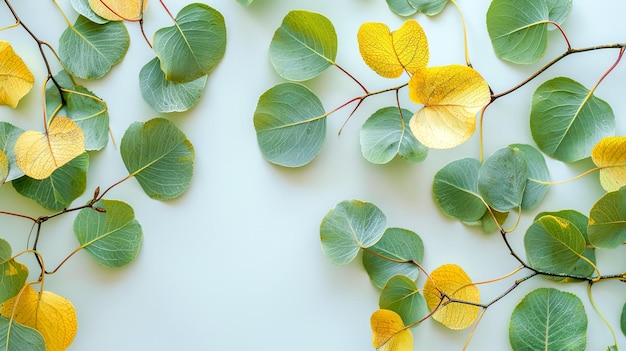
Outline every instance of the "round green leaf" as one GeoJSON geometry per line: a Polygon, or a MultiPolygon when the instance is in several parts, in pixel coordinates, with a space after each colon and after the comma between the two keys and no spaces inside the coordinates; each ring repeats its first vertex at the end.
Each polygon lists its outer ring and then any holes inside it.
{"type": "Polygon", "coordinates": [[[523,210],[527,210],[535,208],[544,198],[549,186],[544,184],[539,183],[536,181],[546,182],[550,182],[550,174],[543,155],[536,149],[532,146],[525,144],[513,144],[509,146],[511,147],[519,149],[525,157],[528,170],[528,177],[523,195],[522,203],[521,206],[523,210]]]}
{"type": "Polygon", "coordinates": [[[416,9],[419,12],[429,16],[433,16],[438,14],[444,9],[448,2],[448,0],[408,0],[409,5],[416,9]]]}
{"type": "Polygon", "coordinates": [[[550,215],[546,215],[535,220],[527,230],[524,239],[524,245],[529,265],[536,269],[550,273],[563,274],[569,274],[573,275],[582,256],[586,246],[585,240],[582,234],[574,224],[568,220],[550,215]]]}
{"type": "Polygon", "coordinates": [[[175,198],[183,194],[188,188],[192,178],[195,155],[194,148],[182,131],[171,122],[162,118],[155,118],[144,123],[136,122],[130,125],[123,136],[120,147],[121,155],[124,163],[131,176],[135,177],[147,195],[154,199],[165,200],[175,198]]]}
{"type": "Polygon", "coordinates": [[[379,299],[379,308],[391,310],[400,315],[405,325],[410,325],[424,318],[429,312],[425,299],[419,292],[414,281],[403,275],[396,275],[389,279],[387,283],[382,290],[379,299]]]}
{"type": "Polygon", "coordinates": [[[539,86],[533,95],[530,118],[530,125],[532,136],[538,147],[546,154],[556,159],[566,162],[573,162],[589,157],[594,146],[603,138],[614,134],[615,126],[615,119],[611,107],[604,101],[591,94],[589,90],[577,82],[565,77],[559,77],[548,81],[539,86]]]}
{"type": "Polygon", "coordinates": [[[6,183],[23,176],[25,176],[17,165],[16,158],[14,150],[14,146],[17,138],[25,131],[9,123],[0,121],[0,150],[2,150],[7,157],[8,165],[8,173],[5,179],[6,183]]]}
{"type": "Polygon", "coordinates": [[[588,230],[589,240],[593,246],[600,248],[610,249],[618,247],[622,245],[626,242],[626,186],[617,191],[607,193],[603,196],[592,206],[589,216],[589,223],[588,230]]]}
{"type": "Polygon", "coordinates": [[[482,164],[476,159],[466,158],[453,161],[436,173],[433,185],[433,194],[435,201],[442,212],[449,216],[456,218],[464,222],[474,222],[480,220],[487,210],[487,208],[478,192],[478,171],[482,164]]]}
{"type": "Polygon", "coordinates": [[[22,351],[26,350],[31,351],[46,351],[46,346],[43,337],[37,330],[20,324],[16,322],[12,322],[7,318],[0,316],[0,345],[2,345],[4,351],[22,351]]]}
{"type": "Polygon", "coordinates": [[[572,0],[492,0],[487,13],[487,29],[496,55],[504,60],[521,64],[527,64],[535,62],[545,54],[548,38],[548,29],[551,25],[550,22],[561,24],[567,19],[572,7],[572,0]]]}
{"type": "Polygon", "coordinates": [[[382,237],[377,243],[368,249],[374,253],[364,251],[362,258],[364,267],[369,275],[371,280],[376,287],[383,288],[389,279],[396,275],[403,275],[414,280],[418,277],[419,271],[418,267],[410,261],[421,263],[424,255],[424,246],[420,236],[411,231],[399,228],[387,228],[382,237]],[[405,263],[400,263],[396,261],[408,261],[405,263]]]}
{"type": "Polygon", "coordinates": [[[414,7],[410,5],[410,1],[408,0],[386,0],[387,3],[391,11],[400,16],[410,16],[416,13],[417,11],[414,7]]]}
{"type": "Polygon", "coordinates": [[[184,83],[196,80],[210,73],[222,59],[225,53],[226,45],[226,28],[224,19],[221,13],[205,4],[193,3],[180,10],[176,17],[176,25],[159,29],[154,36],[153,48],[161,63],[161,68],[168,80],[180,83],[184,83]]]}
{"type": "Polygon", "coordinates": [[[20,194],[35,201],[40,205],[47,209],[54,211],[60,211],[70,206],[73,201],[83,194],[86,188],[87,180],[87,173],[89,165],[89,157],[87,153],[84,153],[56,170],[47,178],[40,180],[33,179],[26,176],[17,179],[12,182],[14,189],[20,194]]]}
{"type": "Polygon", "coordinates": [[[108,19],[103,18],[95,13],[92,9],[90,5],[88,0],[71,0],[71,4],[75,11],[88,19],[92,22],[99,24],[104,24],[110,21],[106,20],[108,19]]]}
{"type": "Polygon", "coordinates": [[[337,38],[334,26],[329,19],[320,14],[302,10],[293,10],[286,15],[281,25],[276,31],[270,44],[269,54],[271,63],[279,75],[286,79],[294,81],[303,81],[315,77],[333,64],[337,54],[337,38]]]}
{"type": "Polygon", "coordinates": [[[155,57],[140,70],[139,77],[140,89],[144,100],[156,111],[164,113],[186,111],[193,107],[199,100],[202,94],[208,79],[206,75],[186,83],[177,83],[167,80],[164,73],[161,69],[159,57],[155,57]]]}
{"type": "Polygon", "coordinates": [[[7,300],[12,298],[17,295],[26,282],[29,273],[27,266],[14,260],[12,257],[12,253],[10,245],[6,240],[0,238],[0,304],[7,300]]]}
{"type": "Polygon", "coordinates": [[[551,351],[574,350],[584,350],[586,346],[587,316],[581,300],[574,294],[557,290],[553,288],[539,288],[526,295],[514,309],[509,323],[509,341],[514,351],[531,351],[542,350],[551,351]]]}
{"type": "Polygon", "coordinates": [[[256,131],[258,144],[264,157],[270,162],[287,167],[299,167],[308,163],[320,153],[326,136],[326,115],[321,102],[317,96],[303,85],[292,83],[283,83],[271,88],[260,97],[254,115],[254,126],[256,131]]]}
{"type": "Polygon", "coordinates": [[[505,212],[521,206],[529,173],[526,158],[520,149],[512,147],[506,147],[496,151],[486,159],[484,163],[478,171],[478,188],[482,196],[487,203],[496,210],[501,212],[505,212]]]}
{"type": "Polygon", "coordinates": [[[130,44],[129,36],[123,21],[117,21],[100,24],[95,23],[79,15],[74,25],[67,28],[62,34],[59,40],[59,55],[65,68],[75,76],[85,79],[99,79],[109,72],[112,66],[120,62],[125,55],[130,44]]]}
{"type": "Polygon", "coordinates": [[[414,114],[406,109],[402,109],[402,116],[398,107],[387,107],[379,110],[369,117],[363,125],[360,134],[360,140],[363,156],[369,161],[376,164],[384,164],[390,162],[397,154],[413,162],[421,162],[427,157],[428,149],[417,140],[408,128],[409,121],[414,114]]]}
{"type": "Polygon", "coordinates": [[[378,242],[381,237],[383,236],[386,224],[386,218],[383,212],[373,204],[356,200],[345,200],[338,204],[325,215],[320,226],[320,235],[323,252],[330,260],[339,265],[344,265],[352,261],[361,249],[370,247],[378,242]]]}
{"type": "Polygon", "coordinates": [[[115,200],[102,200],[93,206],[103,209],[105,213],[89,208],[83,209],[78,214],[74,222],[74,233],[80,244],[98,263],[108,267],[120,267],[132,262],[136,257],[142,244],[142,229],[134,214],[132,207],[123,202],[115,200]]]}

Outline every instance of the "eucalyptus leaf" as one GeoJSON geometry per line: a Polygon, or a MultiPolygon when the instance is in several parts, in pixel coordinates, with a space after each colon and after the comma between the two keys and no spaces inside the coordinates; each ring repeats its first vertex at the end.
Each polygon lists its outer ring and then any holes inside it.
{"type": "Polygon", "coordinates": [[[574,350],[584,350],[586,346],[587,316],[581,300],[574,294],[557,290],[553,288],[539,288],[526,295],[515,308],[511,316],[509,327],[509,341],[514,351],[531,351],[542,350],[551,351],[574,350]]]}
{"type": "Polygon", "coordinates": [[[0,148],[6,155],[8,163],[8,174],[5,181],[8,182],[21,177],[25,175],[24,174],[17,165],[16,158],[14,150],[14,146],[17,138],[25,131],[9,123],[0,121],[0,148]]]}
{"type": "Polygon", "coordinates": [[[186,83],[177,83],[167,80],[164,72],[161,70],[159,57],[155,57],[140,70],[139,77],[140,90],[144,100],[156,111],[163,113],[176,112],[181,112],[191,109],[199,100],[202,94],[208,79],[206,75],[186,83]]]}
{"type": "Polygon", "coordinates": [[[258,144],[264,157],[270,162],[287,167],[299,167],[308,163],[316,157],[320,152],[326,137],[326,115],[321,102],[315,94],[303,85],[288,82],[277,85],[271,88],[260,97],[254,114],[254,126],[256,131],[258,144]]]}
{"type": "Polygon", "coordinates": [[[387,228],[378,242],[364,251],[362,256],[363,264],[373,284],[379,288],[383,288],[389,279],[396,275],[403,275],[413,280],[417,279],[419,272],[419,268],[412,262],[421,263],[424,255],[424,246],[420,236],[409,230],[398,228],[387,228]]]}
{"type": "Polygon", "coordinates": [[[617,191],[607,193],[598,200],[592,207],[589,214],[589,220],[588,233],[591,244],[598,248],[609,249],[616,248],[623,245],[626,241],[626,185],[617,191]]]}
{"type": "Polygon", "coordinates": [[[368,118],[362,127],[360,134],[360,140],[363,156],[369,161],[376,164],[384,164],[390,162],[397,154],[408,160],[414,162],[421,162],[427,157],[428,149],[417,140],[411,132],[408,126],[413,113],[405,109],[402,109],[402,116],[398,107],[387,107],[378,110],[368,118]]]}
{"type": "Polygon", "coordinates": [[[161,68],[165,74],[167,80],[179,83],[194,81],[210,73],[222,59],[225,53],[226,45],[226,28],[224,18],[221,13],[205,4],[193,3],[182,8],[176,17],[176,25],[159,29],[154,36],[153,48],[161,63],[161,68]]]}
{"type": "Polygon", "coordinates": [[[563,77],[559,77],[547,81],[537,88],[533,95],[530,118],[530,127],[533,138],[540,150],[554,158],[566,162],[573,162],[589,157],[594,146],[603,138],[614,134],[615,128],[615,117],[609,104],[593,95],[590,91],[579,83],[571,79],[563,77]]]}
{"type": "Polygon", "coordinates": [[[318,13],[301,10],[293,10],[286,15],[281,25],[275,32],[270,44],[269,54],[270,60],[277,73],[283,78],[294,81],[302,81],[314,78],[333,64],[337,54],[337,38],[334,26],[329,19],[318,13]]]}
{"type": "Polygon", "coordinates": [[[89,4],[89,0],[71,0],[71,4],[75,11],[88,19],[92,22],[99,24],[104,24],[110,21],[98,15],[94,12],[89,4]]]}
{"type": "Polygon", "coordinates": [[[495,232],[499,230],[508,217],[509,212],[500,212],[493,209],[489,211],[485,211],[482,218],[477,221],[469,222],[463,222],[464,224],[469,225],[473,225],[481,227],[482,231],[486,234],[490,234],[495,232]]]}
{"type": "Polygon", "coordinates": [[[520,150],[525,157],[528,171],[528,177],[523,195],[522,203],[521,206],[523,210],[529,210],[535,208],[543,199],[550,186],[539,183],[542,182],[550,182],[550,174],[545,159],[541,153],[532,146],[525,144],[513,144],[509,146],[520,150]]]}
{"type": "Polygon", "coordinates": [[[239,3],[245,6],[246,6],[250,5],[253,1],[254,0],[237,0],[239,3]]]}
{"type": "Polygon", "coordinates": [[[622,333],[626,336],[626,302],[622,308],[620,320],[620,324],[622,333]]]}
{"type": "Polygon", "coordinates": [[[478,172],[478,189],[485,202],[496,210],[501,212],[505,212],[521,206],[528,178],[528,168],[525,155],[519,149],[512,147],[506,147],[496,151],[486,159],[478,172]]]}
{"type": "Polygon", "coordinates": [[[400,16],[409,16],[413,15],[418,11],[411,5],[409,0],[386,0],[387,4],[392,12],[400,16]]]}
{"type": "Polygon", "coordinates": [[[429,16],[433,16],[438,14],[444,9],[447,4],[449,0],[408,0],[409,5],[416,9],[421,13],[429,16]]]}
{"type": "Polygon", "coordinates": [[[362,248],[368,248],[377,243],[384,234],[386,223],[386,218],[383,212],[373,204],[357,200],[346,200],[339,203],[324,216],[320,226],[320,236],[323,253],[334,263],[340,265],[345,265],[352,261],[357,255],[362,248]]]}
{"type": "Polygon", "coordinates": [[[29,273],[27,266],[15,260],[12,256],[12,252],[10,244],[4,239],[0,238],[0,304],[16,296],[25,284],[29,273]]]}
{"type": "Polygon", "coordinates": [[[433,193],[434,199],[441,211],[447,215],[458,219],[464,222],[474,222],[480,220],[488,209],[479,194],[478,187],[478,172],[482,164],[476,159],[468,158],[453,161],[440,170],[435,174],[433,186],[433,193]]]}
{"type": "Polygon", "coordinates": [[[0,316],[0,343],[4,351],[45,351],[46,347],[43,336],[35,329],[23,325],[2,316],[0,316]]]}
{"type": "Polygon", "coordinates": [[[37,180],[26,176],[17,179],[12,182],[14,189],[20,194],[35,201],[44,208],[54,211],[60,211],[70,206],[73,201],[83,194],[86,188],[87,180],[87,173],[89,165],[89,157],[87,153],[84,153],[57,169],[47,178],[41,180],[37,180]]]}
{"type": "Polygon", "coordinates": [[[97,208],[102,208],[104,212],[98,211],[91,208],[82,209],[78,214],[74,222],[74,233],[82,248],[88,252],[99,264],[109,267],[120,267],[126,265],[135,259],[140,249],[143,237],[141,225],[135,218],[134,212],[131,206],[121,201],[113,200],[102,200],[93,205],[97,208]]]}
{"type": "Polygon", "coordinates": [[[121,61],[125,55],[130,44],[130,39],[123,21],[117,21],[100,24],[95,23],[79,15],[74,25],[67,28],[62,34],[59,40],[59,56],[65,68],[75,76],[85,79],[99,79],[108,73],[113,66],[121,61]]]}
{"type": "Polygon", "coordinates": [[[379,300],[379,308],[391,310],[400,315],[405,325],[410,325],[422,319],[429,313],[427,305],[423,295],[419,291],[414,281],[403,275],[396,275],[389,279],[381,292],[379,300]]]}

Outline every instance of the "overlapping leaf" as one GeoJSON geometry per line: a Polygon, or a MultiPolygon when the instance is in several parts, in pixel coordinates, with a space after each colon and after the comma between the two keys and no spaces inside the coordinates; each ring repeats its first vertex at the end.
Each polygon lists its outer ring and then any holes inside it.
{"type": "Polygon", "coordinates": [[[0,104],[7,105],[16,108],[20,99],[26,95],[32,88],[34,84],[34,77],[24,62],[15,52],[10,44],[6,41],[0,40],[0,104]]]}
{"type": "Polygon", "coordinates": [[[481,163],[476,159],[466,158],[451,162],[435,174],[433,186],[433,193],[434,199],[441,211],[447,215],[458,219],[464,222],[473,222],[478,221],[485,215],[487,208],[478,190],[478,172],[481,167],[481,163]]]}
{"type": "Polygon", "coordinates": [[[17,138],[25,131],[7,122],[0,122],[0,148],[7,158],[8,166],[8,174],[5,180],[7,182],[18,178],[24,175],[17,165],[14,147],[17,138]]]}
{"type": "Polygon", "coordinates": [[[520,207],[522,203],[528,178],[528,168],[525,156],[519,149],[511,147],[506,147],[496,151],[486,159],[484,163],[478,171],[478,188],[486,203],[497,211],[504,212],[520,207]]]}
{"type": "Polygon", "coordinates": [[[387,0],[387,3],[390,9],[395,13],[401,16],[410,16],[418,12],[422,13],[429,16],[433,16],[439,14],[444,8],[448,1],[449,0],[387,0]]]}
{"type": "Polygon", "coordinates": [[[26,350],[31,351],[46,351],[46,346],[43,337],[37,330],[20,324],[10,320],[10,319],[0,316],[0,345],[3,345],[3,351],[22,351],[26,350]]]}
{"type": "Polygon", "coordinates": [[[426,36],[422,28],[416,20],[408,20],[398,29],[391,33],[386,24],[381,23],[371,22],[363,24],[359,29],[357,36],[360,52],[363,59],[369,67],[381,76],[387,78],[398,78],[405,72],[413,74],[422,69],[426,68],[429,58],[429,50],[426,36]]]}
{"type": "Polygon", "coordinates": [[[526,161],[528,176],[523,195],[521,206],[522,210],[527,210],[535,208],[543,199],[549,187],[548,185],[542,184],[540,182],[550,182],[550,176],[544,156],[532,146],[525,144],[513,144],[509,146],[520,151],[521,151],[526,161]]]}
{"type": "Polygon", "coordinates": [[[93,11],[99,16],[108,20],[114,21],[127,20],[136,20],[140,18],[145,10],[148,2],[148,0],[88,0],[88,2],[93,11]]]}
{"type": "Polygon", "coordinates": [[[403,275],[397,275],[389,279],[381,292],[379,300],[379,307],[382,309],[392,310],[400,315],[405,325],[409,325],[415,323],[425,317],[428,313],[428,308],[425,300],[417,288],[415,282],[411,279],[403,275]]]}
{"type": "Polygon", "coordinates": [[[412,118],[410,122],[411,130],[418,140],[427,147],[441,149],[455,147],[466,141],[473,133],[476,127],[476,113],[484,107],[491,100],[489,87],[479,73],[470,67],[458,65],[451,65],[428,68],[421,70],[412,76],[409,82],[409,96],[415,103],[425,105],[412,118]]]}
{"type": "Polygon", "coordinates": [[[381,309],[373,313],[370,320],[372,332],[372,343],[375,348],[380,351],[413,351],[413,337],[411,331],[405,328],[405,327],[400,316],[396,313],[389,310],[381,309]]]}
{"type": "Polygon", "coordinates": [[[88,0],[71,0],[72,6],[76,12],[85,17],[94,23],[103,24],[109,21],[95,13],[91,7],[88,0]]]}
{"type": "Polygon", "coordinates": [[[626,185],[626,136],[619,136],[617,137],[611,137],[603,138],[592,150],[591,156],[594,163],[600,168],[600,182],[603,188],[607,191],[615,191],[626,185]]]}
{"type": "Polygon", "coordinates": [[[13,258],[10,244],[5,240],[0,238],[0,303],[16,296],[23,286],[28,276],[28,267],[17,261],[13,258]]]}
{"type": "Polygon", "coordinates": [[[607,193],[598,200],[592,207],[589,214],[589,220],[588,233],[590,241],[595,247],[609,249],[618,247],[626,243],[626,186],[616,191],[607,193]]]}

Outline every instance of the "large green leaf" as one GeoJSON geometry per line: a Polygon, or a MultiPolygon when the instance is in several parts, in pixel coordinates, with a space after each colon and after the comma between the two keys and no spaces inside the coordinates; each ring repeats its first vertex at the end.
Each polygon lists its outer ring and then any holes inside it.
{"type": "Polygon", "coordinates": [[[17,138],[25,131],[9,123],[0,121],[0,150],[2,150],[7,157],[8,165],[8,174],[5,180],[7,182],[23,176],[23,173],[17,165],[16,158],[14,150],[14,146],[17,138]]]}
{"type": "Polygon", "coordinates": [[[577,82],[565,77],[559,77],[548,81],[539,86],[533,95],[530,118],[530,126],[533,138],[539,148],[548,155],[556,159],[566,162],[577,161],[589,157],[594,146],[603,138],[614,134],[615,126],[615,120],[613,112],[609,104],[593,95],[592,92],[577,82]]]}
{"type": "Polygon", "coordinates": [[[409,5],[416,9],[421,13],[429,16],[433,16],[438,14],[444,9],[447,4],[449,0],[408,0],[409,5]]]}
{"type": "Polygon", "coordinates": [[[38,331],[32,328],[22,325],[7,318],[0,316],[0,343],[3,351],[46,351],[46,346],[43,337],[38,331]]]}
{"type": "Polygon", "coordinates": [[[12,258],[12,252],[10,244],[4,239],[0,238],[0,304],[7,300],[16,296],[24,285],[28,276],[28,267],[12,258]]]}
{"type": "Polygon", "coordinates": [[[414,281],[403,275],[396,275],[389,279],[381,292],[379,300],[379,308],[391,310],[400,315],[405,325],[409,325],[418,321],[426,316],[429,311],[425,299],[419,292],[414,281]]]}
{"type": "Polygon", "coordinates": [[[135,177],[147,195],[154,199],[163,200],[171,199],[182,195],[189,187],[193,173],[193,165],[195,157],[194,149],[191,143],[180,129],[171,122],[162,118],[155,118],[144,123],[135,122],[129,126],[122,139],[120,147],[121,155],[124,163],[131,176],[135,177]]]}
{"type": "Polygon", "coordinates": [[[521,64],[527,64],[535,62],[545,54],[548,40],[548,28],[552,26],[551,22],[562,24],[568,17],[572,7],[572,0],[492,0],[487,13],[487,29],[496,55],[502,59],[521,64]]]}
{"type": "Polygon", "coordinates": [[[496,210],[501,212],[505,212],[521,206],[528,178],[528,168],[525,155],[520,149],[512,147],[506,147],[496,151],[486,159],[478,172],[478,188],[481,195],[487,203],[496,210]]]}
{"type": "Polygon", "coordinates": [[[256,131],[258,144],[264,157],[270,162],[287,167],[299,167],[308,163],[318,155],[323,145],[326,135],[326,115],[321,102],[317,96],[303,85],[292,83],[283,83],[269,89],[259,99],[254,115],[254,126],[256,131]]]}
{"type": "Polygon", "coordinates": [[[361,249],[370,247],[377,243],[384,234],[386,223],[386,218],[383,212],[373,204],[356,200],[346,200],[339,203],[324,216],[320,226],[320,236],[323,253],[333,262],[339,265],[343,265],[347,264],[353,260],[361,249]]]}
{"type": "Polygon", "coordinates": [[[510,147],[519,149],[525,157],[528,171],[528,177],[523,195],[522,203],[521,205],[522,209],[527,210],[535,208],[544,198],[549,186],[538,182],[550,182],[550,175],[543,154],[542,154],[532,146],[525,144],[512,144],[510,147]]]}
{"type": "Polygon", "coordinates": [[[286,79],[294,81],[302,81],[310,79],[318,75],[334,63],[337,53],[337,38],[334,26],[329,19],[320,14],[302,10],[293,10],[286,15],[281,25],[276,31],[270,44],[269,54],[271,63],[279,75],[286,79]]]}
{"type": "Polygon", "coordinates": [[[424,246],[420,236],[409,230],[398,228],[387,228],[382,237],[377,243],[368,249],[374,253],[364,251],[362,258],[364,267],[368,273],[373,284],[379,288],[383,288],[389,279],[396,275],[403,275],[414,280],[418,277],[419,271],[418,267],[412,262],[421,263],[424,255],[424,246]],[[403,263],[397,261],[407,261],[403,263]]]}
{"type": "Polygon", "coordinates": [[[574,294],[557,290],[553,288],[539,288],[526,295],[515,308],[511,316],[509,327],[509,341],[514,351],[532,351],[543,350],[547,351],[584,350],[586,346],[587,316],[581,300],[574,294]]]}
{"type": "Polygon", "coordinates": [[[387,107],[378,110],[369,117],[363,125],[360,134],[360,140],[363,156],[369,161],[376,164],[384,164],[389,162],[397,155],[413,162],[421,162],[427,157],[428,149],[418,141],[408,127],[413,113],[405,109],[402,110],[402,116],[398,107],[387,107]]]}
{"type": "Polygon", "coordinates": [[[140,89],[144,100],[156,111],[164,113],[185,111],[193,107],[199,100],[202,94],[208,79],[206,75],[186,83],[177,83],[166,79],[165,74],[161,69],[159,57],[155,57],[140,70],[139,77],[140,89]]]}
{"type": "Polygon", "coordinates": [[[626,242],[626,185],[617,191],[607,193],[598,200],[592,207],[589,214],[589,222],[588,233],[591,244],[599,248],[609,249],[618,247],[622,245],[626,242]]]}
{"type": "Polygon", "coordinates": [[[89,4],[89,0],[71,0],[71,4],[75,11],[81,15],[85,17],[91,21],[98,24],[104,24],[110,21],[98,15],[94,12],[89,4]]]}
{"type": "Polygon", "coordinates": [[[226,47],[226,28],[224,18],[221,13],[205,4],[193,3],[180,10],[176,17],[176,25],[159,29],[154,36],[153,48],[161,62],[161,67],[167,79],[179,83],[190,82],[208,74],[217,66],[224,56],[226,47]]]}
{"type": "Polygon", "coordinates": [[[474,222],[480,220],[488,209],[479,194],[478,187],[478,172],[482,164],[476,159],[466,158],[454,161],[450,163],[436,173],[433,185],[433,196],[438,206],[445,214],[458,219],[464,222],[474,222]]]}
{"type": "Polygon", "coordinates": [[[563,274],[576,274],[580,260],[586,247],[585,239],[579,229],[571,222],[563,218],[556,217],[552,215],[544,215],[533,222],[526,232],[524,239],[524,245],[529,265],[536,269],[550,273],[563,274]]]}
{"type": "Polygon", "coordinates": [[[59,40],[59,55],[65,68],[75,76],[85,79],[97,79],[103,77],[112,67],[123,59],[130,44],[129,36],[123,21],[117,21],[100,24],[95,23],[79,15],[74,25],[67,28],[62,34],[59,40]]]}
{"type": "Polygon", "coordinates": [[[35,201],[40,205],[47,209],[54,211],[60,211],[70,206],[73,201],[83,194],[86,188],[87,180],[87,173],[89,165],[89,157],[87,153],[84,153],[57,169],[47,178],[41,180],[37,180],[26,176],[13,181],[12,184],[16,191],[20,194],[35,201]]]}
{"type": "Polygon", "coordinates": [[[74,233],[80,244],[98,263],[108,267],[121,267],[133,261],[136,257],[141,246],[143,234],[141,226],[135,217],[132,207],[123,202],[115,200],[102,200],[94,205],[105,210],[103,212],[88,208],[84,209],[79,212],[74,222],[74,233]]]}

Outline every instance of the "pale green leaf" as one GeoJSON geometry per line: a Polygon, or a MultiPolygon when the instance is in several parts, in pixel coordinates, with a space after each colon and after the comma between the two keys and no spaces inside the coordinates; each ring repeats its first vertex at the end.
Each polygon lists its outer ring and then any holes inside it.
{"type": "Polygon", "coordinates": [[[434,199],[441,211],[447,215],[458,219],[464,222],[472,222],[480,220],[488,209],[479,194],[478,185],[478,172],[482,164],[476,159],[466,158],[453,161],[436,173],[433,185],[433,193],[434,199]]]}
{"type": "Polygon", "coordinates": [[[379,308],[391,310],[400,315],[405,325],[409,325],[414,323],[425,317],[429,312],[424,298],[419,292],[414,281],[403,275],[396,275],[389,279],[381,292],[379,300],[379,308]]]}
{"type": "Polygon", "coordinates": [[[239,3],[245,6],[249,6],[253,1],[254,0],[237,0],[239,3]]]}
{"type": "Polygon", "coordinates": [[[438,14],[444,9],[447,4],[449,0],[408,0],[409,5],[414,8],[419,12],[429,16],[433,16],[438,14]]]}
{"type": "Polygon", "coordinates": [[[589,220],[588,233],[591,244],[599,248],[603,248],[607,249],[616,248],[622,245],[626,242],[626,185],[617,191],[607,193],[598,200],[592,207],[589,214],[589,220]]]}
{"type": "Polygon", "coordinates": [[[622,308],[620,321],[621,329],[622,333],[626,336],[626,302],[622,308]]]}
{"type": "Polygon", "coordinates": [[[110,21],[98,15],[94,12],[89,4],[89,0],[71,0],[71,4],[75,11],[88,19],[92,22],[99,24],[104,24],[110,21]]]}
{"type": "Polygon", "coordinates": [[[505,212],[521,206],[528,178],[528,169],[526,158],[520,149],[510,147],[506,147],[496,151],[486,159],[478,172],[478,188],[486,203],[498,211],[505,212]]]}
{"type": "Polygon", "coordinates": [[[550,186],[539,183],[542,182],[550,182],[550,176],[545,159],[541,153],[532,146],[525,144],[513,144],[509,147],[519,149],[525,157],[528,170],[528,177],[523,195],[522,203],[521,206],[523,210],[527,210],[535,208],[543,199],[550,186]]]}
{"type": "Polygon", "coordinates": [[[10,244],[4,239],[0,238],[0,304],[7,300],[16,296],[24,285],[28,277],[28,267],[12,258],[12,252],[10,244]]]}
{"type": "Polygon", "coordinates": [[[36,330],[13,321],[7,318],[0,316],[0,343],[3,351],[46,351],[46,346],[42,335],[36,330]]]}
{"type": "Polygon", "coordinates": [[[17,138],[25,131],[9,123],[0,121],[0,151],[1,149],[7,157],[8,165],[8,174],[5,181],[8,182],[23,176],[24,174],[17,165],[14,147],[17,138]]]}
{"type": "Polygon", "coordinates": [[[416,13],[418,11],[411,5],[409,0],[386,0],[387,4],[392,12],[400,16],[410,16],[416,13]]]}

